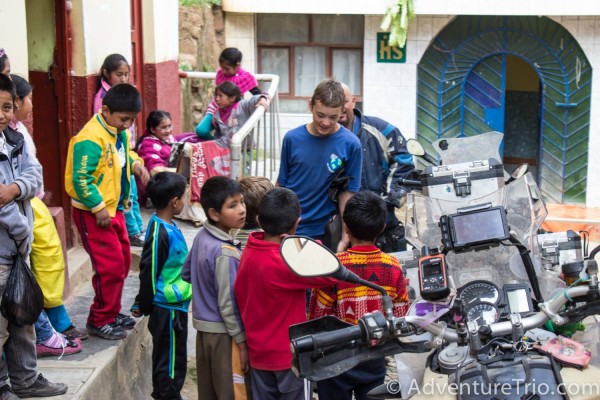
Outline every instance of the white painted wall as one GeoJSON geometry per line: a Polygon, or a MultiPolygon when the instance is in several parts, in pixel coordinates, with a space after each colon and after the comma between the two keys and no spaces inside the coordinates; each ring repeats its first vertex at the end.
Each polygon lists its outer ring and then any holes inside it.
{"type": "Polygon", "coordinates": [[[26,77],[28,76],[28,55],[27,32],[25,0],[15,0],[7,1],[0,1],[0,35],[3,39],[0,43],[0,48],[3,48],[8,56],[11,64],[11,72],[26,77]]]}
{"type": "Polygon", "coordinates": [[[250,72],[255,73],[257,69],[256,40],[256,35],[254,19],[254,14],[245,14],[233,13],[225,15],[226,47],[237,47],[243,54],[242,64],[243,68],[250,72]]]}
{"type": "Polygon", "coordinates": [[[174,1],[154,0],[144,0],[142,7],[143,50],[145,63],[158,63],[171,60],[175,60],[179,58],[178,27],[178,2],[174,1]]]}
{"type": "MultiPolygon", "coordinates": [[[[452,19],[453,15],[418,15],[409,24],[406,64],[377,63],[376,45],[376,33],[380,31],[381,15],[365,15],[364,66],[363,101],[365,114],[377,116],[397,125],[406,138],[416,137],[417,65],[432,40],[452,19]]],[[[563,25],[578,41],[593,68],[592,102],[590,130],[587,195],[587,207],[600,207],[600,185],[597,178],[600,174],[600,158],[590,156],[600,153],[600,16],[564,16],[551,18],[563,25]]],[[[251,71],[256,71],[256,61],[251,64],[247,54],[256,52],[254,20],[251,14],[228,13],[226,22],[227,45],[240,47],[244,54],[244,67],[251,71]]],[[[290,129],[310,121],[310,114],[281,114],[280,121],[282,135],[290,129]]],[[[593,12],[600,2],[583,2],[575,1],[577,7],[589,6],[588,12],[593,12]]],[[[547,5],[551,10],[557,3],[549,1],[547,5]]],[[[417,4],[422,0],[415,0],[417,4]]]]}
{"type": "Polygon", "coordinates": [[[124,2],[120,0],[72,0],[71,22],[73,54],[72,67],[74,76],[87,76],[98,72],[106,56],[113,53],[122,54],[130,63],[132,58],[131,51],[131,42],[130,23],[131,19],[129,2],[124,2]]]}

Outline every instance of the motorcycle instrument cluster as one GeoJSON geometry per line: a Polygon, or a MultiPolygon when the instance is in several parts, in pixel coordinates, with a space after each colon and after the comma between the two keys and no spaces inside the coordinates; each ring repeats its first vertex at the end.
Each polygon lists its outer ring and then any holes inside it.
{"type": "Polygon", "coordinates": [[[500,316],[500,313],[496,305],[492,303],[482,302],[478,302],[470,307],[466,313],[468,321],[473,321],[477,322],[478,326],[490,325],[498,321],[500,316]]]}
{"type": "Polygon", "coordinates": [[[469,321],[475,321],[480,326],[491,325],[507,315],[514,313],[526,314],[534,311],[529,287],[526,283],[518,284],[504,284],[501,291],[494,283],[483,280],[477,280],[469,283],[462,287],[459,292],[460,302],[462,309],[463,316],[469,321]]]}
{"type": "Polygon", "coordinates": [[[526,284],[505,284],[503,287],[504,296],[507,304],[507,311],[510,313],[529,313],[534,311],[531,297],[528,285],[526,284]]]}
{"type": "Polygon", "coordinates": [[[461,298],[464,305],[467,306],[479,301],[495,304],[498,302],[500,296],[500,292],[497,286],[491,282],[482,280],[476,280],[478,281],[473,281],[463,287],[461,291],[461,298]]]}

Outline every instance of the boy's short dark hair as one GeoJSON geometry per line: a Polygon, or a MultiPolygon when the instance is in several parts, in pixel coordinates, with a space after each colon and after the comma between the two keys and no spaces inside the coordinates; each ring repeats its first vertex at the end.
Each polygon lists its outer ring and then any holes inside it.
{"type": "Polygon", "coordinates": [[[246,206],[246,221],[243,229],[249,229],[260,228],[256,219],[259,205],[262,198],[265,194],[274,188],[273,183],[268,178],[259,176],[246,176],[239,181],[240,185],[242,189],[246,206]]]}
{"type": "Polygon", "coordinates": [[[345,97],[344,90],[341,83],[333,78],[326,78],[319,83],[315,89],[310,101],[312,106],[316,105],[316,101],[320,101],[323,106],[332,108],[343,107],[345,103],[345,97]]]}
{"type": "Polygon", "coordinates": [[[359,240],[369,241],[373,241],[381,234],[385,227],[386,222],[387,210],[385,202],[381,197],[374,193],[369,191],[363,191],[353,195],[347,202],[343,214],[343,220],[353,237],[359,240]]]}
{"type": "Polygon", "coordinates": [[[16,88],[14,82],[6,75],[0,73],[0,91],[5,91],[11,94],[13,102],[15,101],[17,97],[16,88]]]}
{"type": "Polygon", "coordinates": [[[275,236],[291,232],[301,214],[301,210],[298,198],[291,190],[278,187],[271,190],[265,194],[259,204],[258,211],[259,223],[261,227],[268,235],[275,236]]]}
{"type": "Polygon", "coordinates": [[[121,83],[111,87],[107,92],[103,100],[102,104],[107,106],[111,113],[118,112],[135,112],[137,113],[141,111],[142,105],[141,96],[139,92],[133,85],[126,83],[121,83]]]}
{"type": "Polygon", "coordinates": [[[200,194],[200,203],[208,219],[210,219],[209,215],[209,211],[211,208],[218,212],[220,212],[227,198],[231,196],[243,193],[240,184],[236,181],[228,177],[222,176],[214,176],[205,181],[200,194]]]}
{"type": "Polygon", "coordinates": [[[146,187],[147,196],[151,199],[152,203],[158,210],[166,208],[171,200],[174,198],[181,198],[185,192],[187,181],[182,175],[173,172],[163,171],[152,176],[146,187]]]}

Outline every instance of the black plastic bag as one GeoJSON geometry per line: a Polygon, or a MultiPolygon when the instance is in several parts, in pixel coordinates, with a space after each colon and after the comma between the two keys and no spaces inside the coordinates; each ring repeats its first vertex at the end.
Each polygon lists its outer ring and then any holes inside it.
{"type": "Polygon", "coordinates": [[[6,284],[5,290],[1,300],[0,309],[2,316],[17,327],[21,327],[33,324],[38,318],[43,308],[43,294],[41,289],[30,269],[21,255],[17,254],[13,266],[6,284]]]}
{"type": "Polygon", "coordinates": [[[328,248],[333,252],[337,252],[338,245],[341,240],[342,236],[342,218],[338,210],[326,223],[324,226],[324,235],[322,241],[323,245],[328,248]]]}
{"type": "MultiPolygon", "coordinates": [[[[327,221],[324,226],[324,236],[322,240],[323,245],[332,251],[337,253],[337,248],[342,236],[342,217],[339,211],[339,205],[336,205],[336,211],[327,221]]],[[[334,177],[328,189],[328,195],[333,202],[338,203],[338,198],[341,193],[347,190],[348,184],[350,179],[346,174],[345,162],[342,164],[335,173],[334,177]]]]}

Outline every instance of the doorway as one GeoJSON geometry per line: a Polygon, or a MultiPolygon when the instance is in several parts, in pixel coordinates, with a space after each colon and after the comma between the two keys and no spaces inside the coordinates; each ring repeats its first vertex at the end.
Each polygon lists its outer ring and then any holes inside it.
{"type": "Polygon", "coordinates": [[[541,93],[540,79],[534,69],[520,57],[509,55],[506,58],[506,77],[504,123],[504,146],[503,161],[506,170],[510,172],[519,165],[525,163],[529,164],[529,171],[538,178],[538,169],[540,142],[540,133],[541,93]]]}

